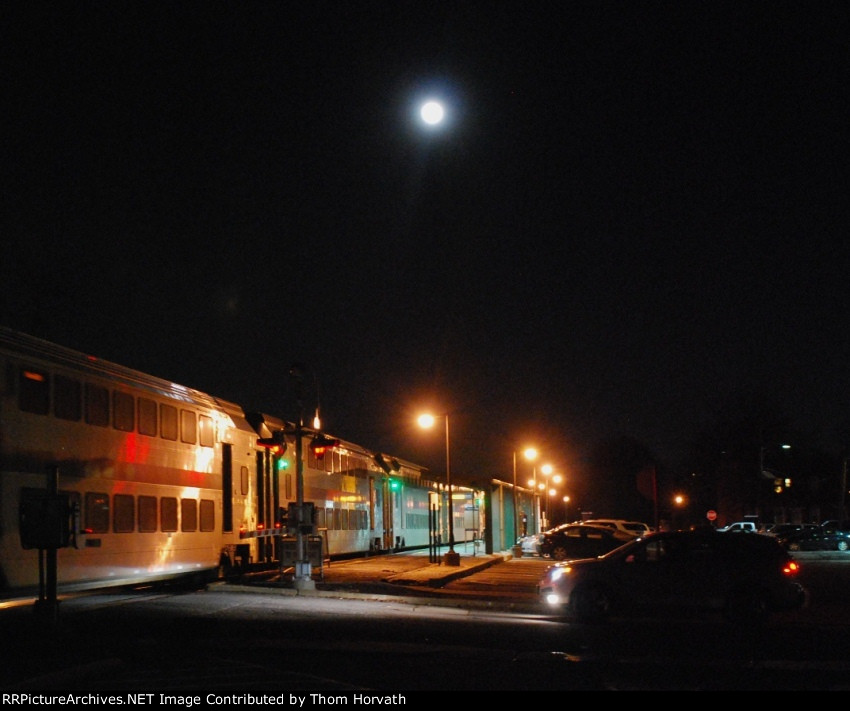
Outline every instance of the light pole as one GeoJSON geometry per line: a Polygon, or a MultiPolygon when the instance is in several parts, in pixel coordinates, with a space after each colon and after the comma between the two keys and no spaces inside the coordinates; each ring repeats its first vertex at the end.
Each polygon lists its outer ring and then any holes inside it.
{"type": "MultiPolygon", "coordinates": [[[[446,465],[446,482],[448,493],[448,520],[449,542],[449,550],[444,556],[444,564],[454,566],[460,564],[460,555],[454,551],[454,529],[453,520],[454,514],[452,492],[450,458],[450,441],[449,418],[448,413],[441,415],[445,421],[446,465]]],[[[424,428],[429,428],[433,427],[436,417],[430,414],[422,414],[418,419],[419,425],[424,428]]]]}
{"type": "Polygon", "coordinates": [[[546,481],[539,484],[540,491],[545,491],[546,497],[545,509],[544,510],[541,517],[541,530],[548,530],[549,526],[549,517],[550,513],[549,508],[549,478],[554,470],[551,464],[546,464],[541,467],[541,472],[546,481]]]}
{"type": "MultiPolygon", "coordinates": [[[[759,479],[763,478],[768,479],[774,482],[774,491],[776,487],[776,482],[778,478],[775,473],[769,469],[765,471],[765,455],[769,445],[761,444],[759,448],[759,479]]],[[[763,499],[763,487],[764,481],[759,483],[756,491],[758,514],[760,519],[764,519],[765,513],[762,509],[767,507],[762,507],[763,499]]],[[[780,444],[776,445],[771,445],[784,450],[790,450],[792,445],[786,444],[780,444]]],[[[771,511],[771,515],[775,518],[775,511],[771,511]]]]}
{"type": "MultiPolygon", "coordinates": [[[[537,469],[535,465],[532,472],[532,479],[529,480],[529,485],[532,490],[532,499],[533,533],[541,533],[541,528],[540,503],[538,490],[543,491],[544,485],[537,480],[537,469]]],[[[544,464],[541,468],[541,473],[549,474],[552,470],[551,464],[544,464]]]]}
{"type": "MultiPolygon", "coordinates": [[[[290,368],[290,377],[295,389],[298,413],[295,435],[296,447],[296,513],[295,517],[297,522],[296,537],[296,558],[293,585],[296,590],[315,590],[315,584],[312,578],[311,563],[308,555],[303,526],[312,522],[306,520],[304,498],[304,477],[303,444],[302,439],[304,435],[304,403],[303,388],[304,366],[297,364],[290,368]]],[[[316,417],[318,420],[318,408],[316,417]]]]}
{"type": "MultiPolygon", "coordinates": [[[[514,519],[514,543],[519,539],[519,513],[517,491],[517,451],[513,450],[513,484],[512,491],[514,519]]],[[[534,447],[528,447],[523,451],[523,455],[527,460],[532,461],[536,459],[538,453],[534,447]]]]}
{"type": "MultiPolygon", "coordinates": [[[[764,476],[765,478],[774,479],[776,478],[774,473],[769,471],[765,473],[764,465],[765,467],[765,454],[767,447],[766,445],[761,445],[759,451],[759,472],[760,476],[764,476]]],[[[778,447],[784,450],[791,450],[791,445],[787,444],[779,444],[778,447]]]]}
{"type": "Polygon", "coordinates": [[[552,477],[553,486],[551,488],[547,479],[546,487],[547,485],[546,494],[546,513],[545,517],[547,530],[552,528],[551,510],[550,497],[553,497],[558,493],[554,486],[560,484],[562,478],[560,474],[555,474],[552,477]]]}

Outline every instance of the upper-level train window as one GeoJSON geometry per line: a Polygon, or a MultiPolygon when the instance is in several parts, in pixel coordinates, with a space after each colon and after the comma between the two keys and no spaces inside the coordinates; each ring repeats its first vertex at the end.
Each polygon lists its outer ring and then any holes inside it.
{"type": "Polygon", "coordinates": [[[177,512],[177,499],[174,497],[164,497],[160,500],[161,528],[162,532],[173,532],[177,531],[177,523],[178,519],[177,512]]]}
{"type": "Polygon", "coordinates": [[[138,528],[139,532],[156,532],[157,528],[157,499],[153,496],[140,495],[138,498],[138,528]]]}
{"type": "Polygon", "coordinates": [[[213,447],[215,443],[215,430],[213,420],[211,417],[204,415],[200,415],[198,420],[199,428],[199,442],[201,446],[213,447]]]}
{"type": "Polygon", "coordinates": [[[138,397],[138,430],[140,434],[151,436],[156,436],[157,432],[157,406],[155,402],[146,398],[138,397]]]}
{"type": "Polygon", "coordinates": [[[73,421],[79,421],[82,416],[82,387],[80,381],[56,374],[54,378],[54,415],[58,418],[73,421]]]}
{"type": "Polygon", "coordinates": [[[180,410],[181,434],[181,441],[187,443],[194,444],[197,440],[196,417],[195,412],[186,410],[180,410]]]}
{"type": "Polygon", "coordinates": [[[173,440],[177,440],[178,434],[178,428],[177,409],[170,405],[160,404],[160,415],[161,437],[165,439],[173,440]]]}
{"type": "Polygon", "coordinates": [[[109,393],[107,388],[95,385],[91,383],[86,383],[85,389],[86,401],[85,406],[86,418],[86,422],[93,425],[106,426],[109,424],[109,393]]]}
{"type": "Polygon", "coordinates": [[[108,531],[109,525],[109,497],[107,493],[90,492],[85,493],[84,511],[85,531],[88,533],[104,533],[108,531]]]}
{"type": "Polygon", "coordinates": [[[116,494],[113,498],[113,531],[117,533],[134,532],[135,526],[134,496],[125,494],[116,494]]]}
{"type": "Polygon", "coordinates": [[[117,430],[132,432],[135,428],[135,405],[133,396],[119,391],[113,391],[113,425],[117,430]]]}
{"type": "Polygon", "coordinates": [[[181,530],[184,532],[191,532],[197,530],[197,501],[193,499],[181,499],[181,530]]]}
{"type": "Polygon", "coordinates": [[[39,414],[47,414],[49,410],[50,395],[49,388],[50,381],[47,373],[29,368],[20,368],[18,398],[19,408],[23,411],[39,414]]]}

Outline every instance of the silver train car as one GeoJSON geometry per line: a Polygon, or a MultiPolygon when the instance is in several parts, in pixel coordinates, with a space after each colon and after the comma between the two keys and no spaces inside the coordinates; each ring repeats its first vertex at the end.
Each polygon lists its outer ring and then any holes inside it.
{"type": "MultiPolygon", "coordinates": [[[[297,434],[302,440],[303,501],[310,513],[310,533],[321,540],[322,557],[330,559],[447,542],[448,498],[444,485],[429,479],[425,468],[336,438],[324,452],[312,446],[320,434],[265,414],[248,412],[235,403],[2,327],[0,329],[0,597],[30,595],[43,586],[43,551],[55,552],[58,592],[113,586],[128,586],[186,579],[198,584],[250,570],[283,567],[287,539],[292,532],[289,513],[297,500],[297,434]]],[[[476,529],[484,514],[469,502],[477,499],[474,491],[455,486],[452,507],[456,531],[476,529]]]]}

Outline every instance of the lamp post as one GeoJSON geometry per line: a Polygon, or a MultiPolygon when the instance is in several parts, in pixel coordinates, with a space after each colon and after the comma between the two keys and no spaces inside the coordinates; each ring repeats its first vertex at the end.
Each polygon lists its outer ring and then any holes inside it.
{"type": "MultiPolygon", "coordinates": [[[[450,441],[449,418],[448,413],[441,415],[445,421],[446,465],[446,482],[448,493],[448,520],[449,542],[449,550],[444,556],[444,564],[449,565],[456,566],[460,564],[460,555],[454,551],[454,545],[453,505],[450,460],[450,441]]],[[[436,417],[430,414],[423,414],[418,418],[418,422],[421,427],[427,428],[433,427],[436,417]]]]}
{"type": "Polygon", "coordinates": [[[541,530],[547,530],[550,528],[549,521],[550,512],[549,507],[549,478],[552,474],[553,468],[551,464],[546,464],[541,467],[541,473],[545,478],[545,482],[541,482],[538,486],[541,491],[545,491],[546,497],[545,502],[545,508],[542,513],[541,518],[541,530]]]}
{"type": "MultiPolygon", "coordinates": [[[[552,527],[549,524],[549,477],[552,476],[553,468],[551,464],[544,464],[540,469],[540,473],[547,479],[541,482],[537,485],[540,490],[546,493],[546,507],[540,517],[540,530],[545,531],[552,527]]],[[[541,496],[541,504],[544,498],[541,496]]]]}
{"type": "MultiPolygon", "coordinates": [[[[774,482],[774,491],[776,491],[776,482],[780,479],[774,472],[769,469],[765,470],[765,456],[769,446],[773,446],[783,450],[791,450],[791,445],[787,444],[767,445],[761,444],[759,448],[759,479],[768,479],[774,482]]],[[[761,520],[766,515],[762,505],[764,500],[763,493],[763,486],[764,482],[760,481],[756,492],[758,513],[761,520]]],[[[775,511],[771,511],[771,516],[775,515],[775,511]]]]}
{"type": "MultiPolygon", "coordinates": [[[[519,513],[517,491],[517,451],[513,450],[513,484],[512,491],[514,518],[514,541],[517,542],[519,535],[519,513]]],[[[528,447],[523,451],[523,455],[527,460],[532,461],[536,459],[538,453],[534,447],[528,447]]]]}
{"type": "Polygon", "coordinates": [[[674,494],[673,501],[674,506],[673,511],[673,530],[681,530],[683,516],[682,512],[687,502],[686,497],[682,494],[674,494]]]}
{"type": "Polygon", "coordinates": [[[554,474],[552,477],[553,486],[550,487],[548,479],[547,478],[546,501],[546,515],[545,517],[547,529],[552,528],[551,509],[550,498],[555,496],[558,493],[554,486],[560,484],[562,477],[560,474],[554,474]]]}
{"type": "MultiPolygon", "coordinates": [[[[296,452],[296,558],[293,585],[296,590],[315,590],[315,583],[312,578],[311,564],[306,548],[306,542],[302,526],[311,522],[305,521],[303,445],[302,440],[304,433],[304,406],[303,385],[304,369],[302,365],[296,364],[290,368],[290,377],[294,386],[298,412],[298,419],[295,432],[296,452]]],[[[318,420],[318,408],[315,416],[318,420]]]]}
{"type": "MultiPolygon", "coordinates": [[[[766,478],[772,479],[776,478],[773,472],[768,472],[766,473],[764,468],[765,464],[765,455],[767,447],[766,445],[761,445],[759,451],[759,472],[760,476],[764,476],[766,478]]],[[[787,444],[779,444],[778,447],[784,450],[791,450],[791,445],[787,444]]]]}
{"type": "MultiPolygon", "coordinates": [[[[533,524],[532,528],[534,533],[541,533],[541,528],[540,501],[538,491],[543,491],[545,485],[537,480],[537,469],[535,465],[532,472],[532,478],[528,483],[532,490],[532,508],[533,524]]],[[[541,468],[541,472],[548,477],[552,470],[551,464],[544,464],[541,468]]]]}

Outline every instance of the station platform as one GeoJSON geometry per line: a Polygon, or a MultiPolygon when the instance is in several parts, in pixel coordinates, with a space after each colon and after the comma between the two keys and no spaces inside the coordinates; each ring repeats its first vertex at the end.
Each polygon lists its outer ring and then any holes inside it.
{"type": "Polygon", "coordinates": [[[406,595],[445,595],[439,590],[448,583],[509,559],[513,556],[509,551],[490,554],[479,554],[469,545],[455,544],[455,565],[446,563],[449,546],[443,546],[437,550],[419,549],[415,550],[372,554],[325,563],[320,572],[313,568],[314,589],[294,590],[292,570],[288,569],[285,573],[244,578],[235,584],[225,584],[229,590],[244,586],[250,589],[262,588],[275,589],[293,594],[351,593],[401,596],[406,595]],[[465,551],[465,546],[474,552],[465,551]]]}

